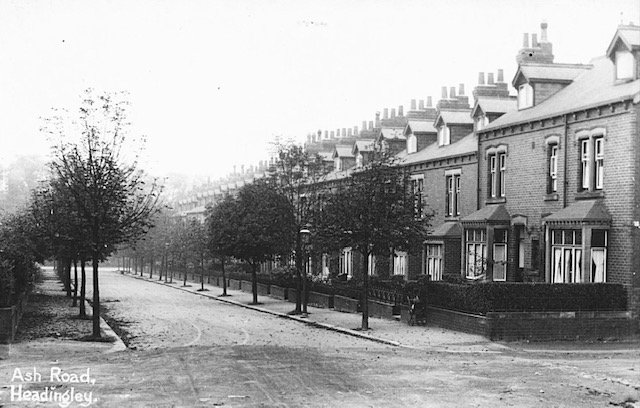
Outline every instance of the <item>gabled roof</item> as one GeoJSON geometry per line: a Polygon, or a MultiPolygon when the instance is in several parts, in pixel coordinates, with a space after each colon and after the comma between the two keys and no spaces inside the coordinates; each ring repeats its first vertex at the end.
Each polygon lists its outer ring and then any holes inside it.
{"type": "Polygon", "coordinates": [[[370,152],[374,150],[375,139],[363,139],[361,140],[357,140],[354,144],[352,149],[352,153],[354,156],[359,152],[370,152]]]}
{"type": "Polygon", "coordinates": [[[611,223],[612,218],[605,205],[602,200],[582,200],[576,202],[561,210],[544,218],[544,222],[588,222],[611,223]]]}
{"type": "Polygon", "coordinates": [[[619,26],[617,31],[608,48],[606,54],[609,58],[613,58],[613,53],[617,47],[618,43],[621,43],[630,51],[636,50],[640,48],[640,26],[624,25],[623,26],[619,26]]]}
{"type": "Polygon", "coordinates": [[[591,61],[593,68],[584,71],[570,84],[546,100],[530,108],[509,112],[497,119],[480,132],[484,132],[490,130],[549,117],[560,115],[624,100],[640,94],[640,80],[614,84],[614,64],[606,57],[602,56],[591,61]]]}
{"type": "Polygon", "coordinates": [[[526,82],[545,81],[550,82],[569,83],[586,70],[590,69],[592,65],[574,64],[540,64],[531,63],[520,65],[516,73],[512,82],[512,85],[517,88],[517,84],[521,83],[520,77],[524,78],[526,82]]]}
{"type": "Polygon", "coordinates": [[[404,132],[404,126],[402,127],[391,127],[381,128],[380,130],[382,138],[387,139],[405,139],[404,132]]]}
{"type": "Polygon", "coordinates": [[[455,142],[448,145],[440,146],[436,143],[431,144],[419,151],[410,155],[407,155],[405,150],[396,155],[400,160],[400,165],[406,165],[434,160],[476,152],[478,147],[477,141],[477,137],[475,133],[472,133],[455,142]]]}
{"type": "Polygon", "coordinates": [[[471,113],[472,118],[476,116],[480,109],[484,114],[491,113],[506,113],[517,109],[517,98],[493,98],[479,97],[476,101],[473,109],[471,113]]]}
{"type": "Polygon", "coordinates": [[[437,133],[437,129],[434,126],[433,121],[428,119],[424,120],[415,120],[409,119],[404,131],[405,136],[411,133],[437,133]]]}
{"type": "Polygon", "coordinates": [[[333,158],[340,157],[355,157],[352,153],[352,146],[350,145],[336,145],[332,156],[333,158]]]}
{"type": "Polygon", "coordinates": [[[473,120],[470,114],[471,110],[468,110],[445,110],[439,111],[438,115],[433,123],[436,128],[441,120],[447,125],[452,124],[473,124],[473,120]]]}
{"type": "Polygon", "coordinates": [[[488,205],[481,209],[461,219],[461,223],[510,223],[511,218],[503,203],[498,205],[488,205]]]}

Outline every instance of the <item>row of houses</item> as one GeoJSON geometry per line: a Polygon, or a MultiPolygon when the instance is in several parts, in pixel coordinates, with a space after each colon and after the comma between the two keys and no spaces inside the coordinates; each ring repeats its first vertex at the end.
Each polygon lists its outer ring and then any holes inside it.
{"type": "MultiPolygon", "coordinates": [[[[321,155],[335,169],[326,177],[338,180],[364,164],[375,145],[388,149],[409,173],[414,191],[420,192],[424,206],[433,211],[432,227],[420,254],[395,253],[390,259],[372,259],[368,273],[381,276],[401,275],[410,280],[427,273],[435,281],[447,275],[473,280],[569,283],[613,282],[624,284],[629,290],[632,305],[637,309],[640,302],[640,91],[640,27],[631,24],[619,26],[603,55],[585,64],[555,63],[552,44],[547,37],[547,24],[542,23],[540,36],[524,34],[522,47],[516,55],[517,69],[509,87],[500,68],[496,73],[479,73],[477,84],[468,96],[462,84],[456,87],[443,87],[440,100],[433,106],[431,101],[413,101],[406,115],[402,107],[376,115],[375,121],[363,122],[362,128],[327,130],[308,135],[306,148],[321,155]]],[[[337,259],[327,255],[321,261],[321,273],[330,274],[332,267],[348,277],[361,272],[350,248],[345,248],[337,259]]]]}

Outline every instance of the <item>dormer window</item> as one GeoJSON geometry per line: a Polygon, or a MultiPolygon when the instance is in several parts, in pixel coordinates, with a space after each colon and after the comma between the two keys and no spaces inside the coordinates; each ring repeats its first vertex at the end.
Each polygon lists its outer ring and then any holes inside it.
{"type": "Polygon", "coordinates": [[[334,160],[334,167],[336,171],[340,171],[341,169],[341,159],[338,157],[337,156],[334,160]]]}
{"type": "Polygon", "coordinates": [[[634,75],[634,64],[635,62],[632,53],[626,50],[615,51],[616,79],[622,80],[623,79],[632,79],[634,75]]]}
{"type": "Polygon", "coordinates": [[[438,145],[440,146],[449,145],[450,143],[450,132],[449,127],[443,124],[438,130],[438,145]]]}
{"type": "Polygon", "coordinates": [[[518,108],[519,110],[531,107],[533,106],[533,88],[529,83],[525,83],[520,85],[518,89],[518,108]]]}
{"type": "Polygon", "coordinates": [[[407,139],[407,153],[410,154],[415,153],[417,150],[417,140],[416,136],[412,134],[407,139]]]}
{"type": "Polygon", "coordinates": [[[486,115],[482,115],[477,117],[476,118],[476,131],[479,131],[483,129],[489,124],[489,120],[487,116],[486,115]]]}

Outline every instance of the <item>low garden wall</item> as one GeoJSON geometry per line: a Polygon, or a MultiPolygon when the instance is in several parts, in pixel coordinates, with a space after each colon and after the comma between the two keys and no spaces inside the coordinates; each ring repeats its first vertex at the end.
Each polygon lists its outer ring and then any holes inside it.
{"type": "Polygon", "coordinates": [[[232,290],[240,290],[241,288],[241,280],[229,279],[228,284],[228,288],[232,290]]]}
{"type": "Polygon", "coordinates": [[[252,283],[253,282],[249,281],[242,280],[240,284],[240,290],[244,292],[252,293],[252,283]]]}
{"type": "Polygon", "coordinates": [[[310,291],[308,294],[308,305],[321,308],[334,308],[334,295],[332,295],[321,293],[310,291]]]}
{"type": "Polygon", "coordinates": [[[400,314],[399,307],[394,306],[394,304],[372,300],[368,300],[368,310],[369,316],[374,317],[389,319],[393,319],[395,314],[400,314]]]}
{"type": "Polygon", "coordinates": [[[351,298],[338,295],[334,295],[334,310],[342,312],[347,312],[356,313],[361,311],[359,305],[359,301],[351,298]]]}
{"type": "Polygon", "coordinates": [[[270,296],[271,296],[278,299],[285,300],[287,299],[288,295],[288,288],[275,285],[270,285],[270,296]]]}
{"type": "Polygon", "coordinates": [[[270,293],[270,285],[262,283],[257,283],[257,293],[260,295],[269,295],[270,293]]]}

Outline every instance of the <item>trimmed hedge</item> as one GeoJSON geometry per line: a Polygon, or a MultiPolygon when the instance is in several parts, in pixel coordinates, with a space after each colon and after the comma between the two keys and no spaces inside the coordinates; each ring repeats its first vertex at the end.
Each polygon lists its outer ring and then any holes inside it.
{"type": "Polygon", "coordinates": [[[623,311],[627,309],[627,293],[621,284],[602,283],[586,284],[517,283],[495,282],[484,282],[472,284],[456,284],[441,282],[430,282],[426,284],[427,292],[427,301],[430,305],[452,310],[481,314],[504,311],[515,312],[578,311],[623,311]]]}

